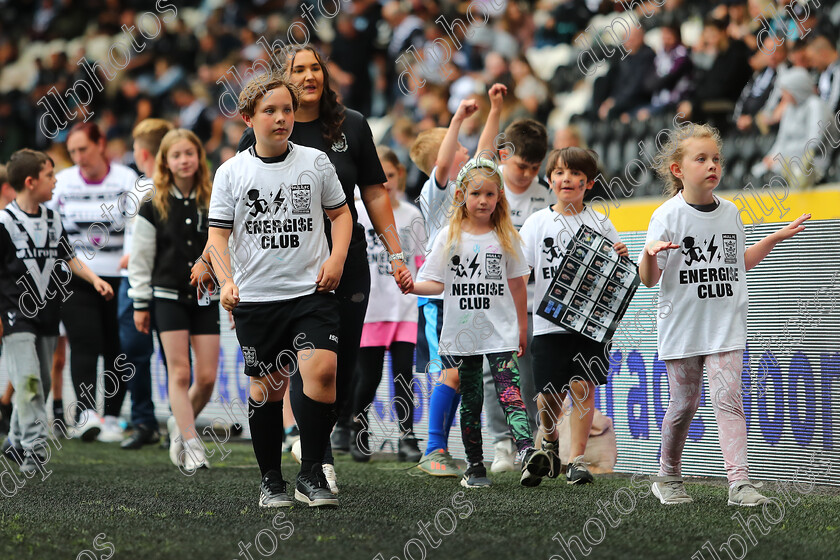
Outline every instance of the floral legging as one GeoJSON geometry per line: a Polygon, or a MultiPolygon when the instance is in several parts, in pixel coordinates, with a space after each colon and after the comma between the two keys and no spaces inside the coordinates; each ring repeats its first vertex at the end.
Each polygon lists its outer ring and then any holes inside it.
{"type": "Polygon", "coordinates": [[[663,421],[660,466],[660,476],[681,476],[681,458],[691,422],[700,403],[704,364],[708,375],[711,398],[718,426],[719,439],[729,482],[748,479],[747,442],[746,420],[743,408],[741,389],[741,380],[743,349],[726,352],[665,361],[668,376],[670,399],[663,421]]]}
{"type": "MultiPolygon", "coordinates": [[[[486,354],[495,384],[497,395],[513,437],[519,451],[534,446],[528,423],[527,413],[521,397],[519,378],[518,360],[514,352],[486,354]]],[[[483,355],[457,357],[461,362],[459,369],[461,399],[460,414],[460,423],[463,442],[469,463],[476,464],[483,461],[481,422],[480,417],[483,405],[483,355]]]]}

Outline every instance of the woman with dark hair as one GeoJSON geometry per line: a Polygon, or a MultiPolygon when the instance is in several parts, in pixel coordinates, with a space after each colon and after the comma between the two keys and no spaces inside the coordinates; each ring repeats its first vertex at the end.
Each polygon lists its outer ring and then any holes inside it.
{"type": "MultiPolygon", "coordinates": [[[[56,186],[50,206],[58,211],[68,234],[68,240],[79,258],[84,258],[89,268],[112,286],[115,294],[120,292],[125,227],[129,213],[136,212],[139,201],[134,193],[137,174],[124,165],[109,162],[105,155],[105,138],[97,124],[88,122],[74,125],[70,130],[67,139],[67,149],[75,165],[56,174],[56,186]]],[[[134,369],[119,358],[120,350],[118,315],[118,297],[106,301],[86,282],[74,276],[65,289],[71,295],[62,303],[61,316],[70,346],[70,371],[78,403],[71,412],[76,425],[72,434],[88,442],[98,437],[100,441],[122,442],[122,430],[118,419],[126,391],[126,383],[134,369]],[[97,363],[99,355],[103,355],[105,372],[103,382],[105,398],[104,418],[101,422],[96,412],[97,363]]],[[[56,394],[60,396],[60,388],[56,388],[56,394]]]]}
{"type": "MultiPolygon", "coordinates": [[[[347,199],[353,200],[355,187],[359,186],[362,201],[377,234],[384,239],[395,279],[404,293],[412,290],[413,282],[405,264],[388,194],[384,184],[386,180],[368,124],[361,114],[340,104],[334,91],[329,87],[330,77],[328,68],[321,54],[309,45],[290,48],[279,56],[285,56],[283,71],[300,90],[300,103],[295,115],[295,123],[289,139],[293,143],[318,149],[325,152],[334,166],[347,199]]],[[[355,206],[350,204],[354,228],[340,284],[335,291],[340,303],[340,327],[338,356],[336,409],[339,415],[339,428],[334,435],[342,434],[335,443],[337,448],[349,451],[349,407],[345,406],[352,392],[353,375],[356,365],[367,306],[371,282],[366,249],[367,245],[364,228],[359,224],[355,206]]],[[[324,471],[333,493],[337,493],[332,452],[329,448],[324,459],[324,471]]],[[[239,152],[255,145],[253,129],[248,128],[240,139],[239,152]]],[[[299,376],[294,376],[291,383],[300,383],[299,376]]],[[[302,390],[296,384],[293,390],[302,390]]]]}

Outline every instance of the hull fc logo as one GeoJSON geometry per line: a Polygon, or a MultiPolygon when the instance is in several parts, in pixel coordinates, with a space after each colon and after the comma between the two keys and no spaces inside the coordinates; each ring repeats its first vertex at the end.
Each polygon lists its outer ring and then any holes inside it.
{"type": "Polygon", "coordinates": [[[492,280],[501,280],[501,261],[502,255],[495,253],[487,253],[485,263],[485,279],[492,280]]]}
{"type": "Polygon", "coordinates": [[[737,261],[737,238],[735,234],[722,234],[725,263],[730,264],[735,264],[737,261]]]}
{"type": "Polygon", "coordinates": [[[345,134],[343,132],[341,135],[341,139],[333,144],[330,149],[334,152],[345,152],[348,148],[345,134]]]}
{"type": "Polygon", "coordinates": [[[336,335],[330,334],[329,336],[329,340],[338,344],[338,336],[336,335]]]}
{"type": "Polygon", "coordinates": [[[245,360],[245,364],[250,367],[255,367],[257,363],[256,348],[252,347],[243,346],[242,348],[243,356],[245,360]]]}
{"type": "Polygon", "coordinates": [[[291,185],[293,209],[292,214],[306,214],[310,213],[311,197],[311,191],[309,183],[302,185],[291,185]]]}

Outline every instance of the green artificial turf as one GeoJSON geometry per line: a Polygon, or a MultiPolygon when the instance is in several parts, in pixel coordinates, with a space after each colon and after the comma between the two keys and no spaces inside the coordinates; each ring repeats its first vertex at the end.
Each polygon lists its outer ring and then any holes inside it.
{"type": "MultiPolygon", "coordinates": [[[[569,559],[552,537],[559,532],[566,539],[582,535],[585,524],[593,541],[601,538],[598,521],[607,530],[602,542],[591,548],[587,557],[574,547],[575,558],[688,558],[718,560],[701,548],[708,540],[721,560],[731,558],[720,546],[736,534],[748,545],[747,558],[840,559],[840,489],[819,486],[807,494],[792,494],[798,505],[786,504],[783,516],[775,526],[765,520],[766,536],[753,521],[754,546],[733,514],[779,517],[779,509],[727,507],[725,480],[690,479],[686,487],[696,502],[680,506],[663,507],[653,495],[642,497],[648,485],[624,475],[598,475],[594,486],[568,487],[563,479],[545,481],[535,489],[520,487],[516,473],[490,474],[494,484],[490,489],[462,489],[456,479],[434,479],[384,458],[362,465],[340,456],[337,462],[341,506],[337,509],[317,509],[298,505],[290,509],[262,510],[257,506],[259,475],[249,443],[227,443],[230,454],[222,461],[212,458],[212,469],[187,477],[170,463],[166,452],[156,446],[126,452],[113,445],[62,440],[62,450],[53,449],[46,481],[36,475],[11,497],[0,497],[0,558],[5,559],[149,559],[323,558],[328,559],[400,559],[457,559],[569,559]],[[617,503],[627,514],[608,508],[615,528],[599,510],[597,501],[617,503]],[[419,534],[418,522],[427,523],[431,542],[419,534]],[[444,534],[435,528],[435,516],[444,534]],[[276,552],[268,554],[276,541],[276,552]]],[[[288,457],[284,470],[285,479],[292,481],[298,466],[288,457]]],[[[767,495],[779,495],[774,482],[764,486],[767,495]]],[[[732,538],[734,558],[742,554],[736,538],[732,538]]],[[[1,474],[6,490],[13,488],[8,475],[1,474]]]]}

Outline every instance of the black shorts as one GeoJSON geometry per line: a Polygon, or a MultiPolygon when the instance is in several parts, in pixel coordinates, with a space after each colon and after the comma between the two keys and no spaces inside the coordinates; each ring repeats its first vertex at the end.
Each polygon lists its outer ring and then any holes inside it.
{"type": "Polygon", "coordinates": [[[577,333],[553,333],[533,336],[531,350],[535,387],[538,392],[553,393],[565,392],[573,378],[589,381],[596,385],[606,384],[609,370],[609,357],[606,344],[597,342],[577,333]]]}
{"type": "MultiPolygon", "coordinates": [[[[259,376],[279,370],[281,365],[297,360],[297,352],[321,348],[337,353],[339,338],[339,310],[337,297],[332,293],[316,293],[293,299],[266,303],[239,304],[233,311],[237,336],[245,362],[245,375],[259,376]]],[[[295,364],[291,372],[298,370],[295,364]]]]}
{"type": "Polygon", "coordinates": [[[155,297],[154,304],[154,311],[155,325],[159,333],[169,331],[188,330],[191,335],[220,335],[219,301],[212,301],[209,306],[199,306],[196,302],[187,303],[155,297]]]}

